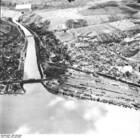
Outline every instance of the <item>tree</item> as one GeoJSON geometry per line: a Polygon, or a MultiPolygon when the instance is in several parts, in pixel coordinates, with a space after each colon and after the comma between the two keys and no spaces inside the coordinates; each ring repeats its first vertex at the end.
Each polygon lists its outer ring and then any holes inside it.
{"type": "Polygon", "coordinates": [[[74,0],[67,0],[70,2],[76,1],[74,0]]]}

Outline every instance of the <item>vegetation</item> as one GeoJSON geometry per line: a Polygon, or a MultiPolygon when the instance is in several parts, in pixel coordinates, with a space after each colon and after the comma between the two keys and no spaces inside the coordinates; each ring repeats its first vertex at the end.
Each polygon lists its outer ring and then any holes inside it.
{"type": "Polygon", "coordinates": [[[78,28],[86,26],[88,26],[88,24],[86,20],[82,19],[72,20],[74,19],[70,19],[66,21],[66,24],[67,28],[71,29],[74,28],[78,28]]]}
{"type": "Polygon", "coordinates": [[[138,93],[140,85],[139,79],[135,72],[128,72],[130,71],[123,72],[117,67],[131,66],[134,71],[135,71],[138,65],[136,62],[129,62],[125,57],[124,53],[130,56],[133,56],[139,52],[139,48],[138,47],[139,39],[136,35],[140,33],[139,26],[130,29],[129,27],[123,31],[120,29],[111,27],[109,23],[106,23],[109,32],[104,32],[104,25],[100,24],[96,29],[92,25],[91,27],[87,26],[84,27],[80,26],[76,27],[69,31],[74,31],[74,33],[78,32],[76,38],[71,42],[65,42],[65,46],[54,34],[54,32],[49,31],[46,29],[41,29],[38,24],[29,21],[26,25],[31,31],[35,32],[34,37],[35,35],[38,64],[42,78],[47,80],[42,81],[42,83],[48,91],[52,93],[61,95],[70,96],[82,99],[94,100],[107,103],[121,105],[128,107],[137,109],[138,108],[133,106],[138,104],[134,101],[139,98],[139,95],[133,93],[138,93]],[[128,38],[131,40],[133,38],[137,39],[138,41],[126,42],[125,39],[128,38]],[[120,85],[124,85],[128,90],[126,94],[124,88],[120,85]],[[112,84],[112,80],[116,84],[112,84]],[[125,51],[126,48],[129,51],[125,51]],[[86,32],[86,35],[83,34],[86,32]]]}
{"type": "MultiPolygon", "coordinates": [[[[139,45],[140,40],[139,37],[140,30],[139,28],[139,24],[135,25],[130,20],[126,20],[117,22],[109,23],[108,22],[113,21],[119,20],[120,18],[117,19],[113,16],[107,23],[96,25],[87,26],[87,22],[84,20],[68,20],[67,27],[71,30],[65,31],[59,30],[59,35],[63,34],[63,36],[67,35],[72,34],[73,40],[63,42],[55,36],[54,32],[48,30],[50,21],[43,22],[42,17],[32,14],[24,15],[18,20],[22,23],[31,31],[34,36],[36,44],[36,50],[38,67],[42,77],[43,81],[39,80],[33,80],[35,82],[40,81],[46,88],[50,92],[57,94],[74,97],[82,99],[94,100],[113,104],[122,105],[126,107],[134,108],[138,109],[139,103],[136,102],[139,101],[140,79],[136,72],[139,73],[140,65],[135,62],[131,62],[127,59],[132,57],[139,53],[140,50],[139,45]],[[121,71],[123,70],[119,69],[124,67],[130,67],[132,70],[121,71]]],[[[111,2],[110,6],[115,6],[115,4],[111,2]]],[[[100,8],[104,8],[105,5],[100,6],[100,8]]],[[[31,80],[29,80],[32,84],[31,80]]]]}
{"type": "MultiPolygon", "coordinates": [[[[38,9],[53,8],[67,8],[81,6],[85,5],[85,3],[89,2],[87,1],[92,1],[90,0],[81,0],[83,1],[79,0],[35,0],[31,1],[29,0],[29,4],[30,3],[32,4],[32,8],[34,9],[38,9]]],[[[24,2],[21,0],[1,0],[1,5],[3,6],[10,7],[14,7],[16,4],[20,4],[24,2]]],[[[26,2],[28,2],[27,0],[26,2]]]]}
{"type": "Polygon", "coordinates": [[[115,1],[110,1],[108,2],[100,3],[90,7],[88,8],[93,10],[94,9],[104,8],[109,6],[113,7],[117,7],[118,5],[119,4],[115,1]]]}
{"type": "MultiPolygon", "coordinates": [[[[17,26],[10,21],[6,19],[1,19],[0,21],[1,27],[0,34],[0,42],[1,40],[0,47],[0,81],[5,82],[5,81],[9,81],[22,80],[23,76],[24,62],[25,55],[24,51],[25,45],[25,39],[22,32],[20,30],[17,26]]],[[[11,85],[0,84],[0,94],[5,93],[9,93],[7,94],[19,92],[22,88],[21,88],[20,84],[9,84],[11,85]]]]}
{"type": "Polygon", "coordinates": [[[37,35],[39,39],[42,43],[42,45],[40,45],[39,50],[41,61],[44,61],[44,59],[49,61],[56,62],[61,62],[65,61],[65,59],[69,58],[67,54],[66,55],[67,48],[61,43],[59,39],[57,39],[54,33],[55,32],[49,31],[49,29],[50,21],[48,20],[42,21],[42,17],[41,17],[38,15],[31,13],[26,15],[26,14],[19,18],[19,21],[36,34],[38,34],[37,35]]]}

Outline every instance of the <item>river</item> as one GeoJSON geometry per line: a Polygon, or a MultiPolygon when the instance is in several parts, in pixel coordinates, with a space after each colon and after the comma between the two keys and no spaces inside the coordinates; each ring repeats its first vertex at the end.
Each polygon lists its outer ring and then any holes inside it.
{"type": "MultiPolygon", "coordinates": [[[[140,136],[140,112],[133,110],[106,104],[89,101],[84,101],[73,99],[68,99],[61,97],[56,96],[50,93],[40,84],[29,84],[25,86],[27,91],[24,95],[12,96],[0,96],[0,133],[5,133],[28,134],[36,134],[53,133],[57,134],[64,133],[66,134],[71,133],[75,133],[94,134],[94,136],[102,136],[100,137],[113,136],[111,137],[117,136],[128,137],[132,136],[136,138],[140,136]]],[[[28,40],[28,47],[27,58],[25,64],[25,78],[39,78],[40,76],[38,72],[35,52],[34,41],[31,36],[28,40]]]]}

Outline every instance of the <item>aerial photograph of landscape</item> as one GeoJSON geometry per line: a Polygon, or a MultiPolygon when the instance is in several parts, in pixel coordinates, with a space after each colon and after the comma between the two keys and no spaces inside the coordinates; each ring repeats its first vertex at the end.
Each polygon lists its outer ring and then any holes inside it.
{"type": "Polygon", "coordinates": [[[23,0],[0,0],[0,82],[0,138],[20,138],[31,134],[39,137],[43,134],[56,134],[81,134],[94,136],[96,138],[101,138],[105,137],[112,138],[136,138],[140,137],[140,0],[23,0]]]}

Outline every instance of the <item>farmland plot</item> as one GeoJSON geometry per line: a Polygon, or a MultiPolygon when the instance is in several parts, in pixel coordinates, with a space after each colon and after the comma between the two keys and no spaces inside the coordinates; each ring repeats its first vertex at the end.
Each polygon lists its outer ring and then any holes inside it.
{"type": "MultiPolygon", "coordinates": [[[[48,81],[42,82],[45,87],[51,92],[57,94],[68,96],[75,97],[82,99],[94,100],[132,108],[139,109],[140,99],[140,74],[139,70],[140,66],[140,57],[139,59],[140,51],[140,26],[131,16],[139,11],[130,9],[131,14],[128,13],[129,8],[124,8],[125,6],[120,7],[122,10],[127,9],[127,12],[121,12],[121,18],[114,18],[109,16],[105,16],[106,13],[100,14],[103,17],[108,19],[102,20],[99,19],[98,24],[93,23],[95,19],[90,16],[92,20],[88,26],[84,26],[79,28],[73,28],[65,32],[60,30],[55,32],[56,36],[62,48],[60,51],[64,48],[67,47],[66,53],[64,52],[60,52],[62,57],[67,53],[70,58],[68,59],[64,58],[63,61],[59,60],[53,61],[52,60],[48,62],[45,58],[43,53],[38,54],[38,59],[43,59],[38,62],[42,76],[42,78],[48,78],[48,81]]],[[[40,45],[37,49],[38,51],[48,49],[49,46],[47,41],[45,41],[45,47],[40,45]]],[[[87,19],[88,22],[90,18],[86,16],[81,19],[87,19]]],[[[55,51],[53,54],[56,59],[58,52],[56,55],[55,51]]],[[[41,38],[46,38],[41,35],[38,36],[41,38]]],[[[53,46],[53,39],[52,41],[52,48],[53,46]]]]}

